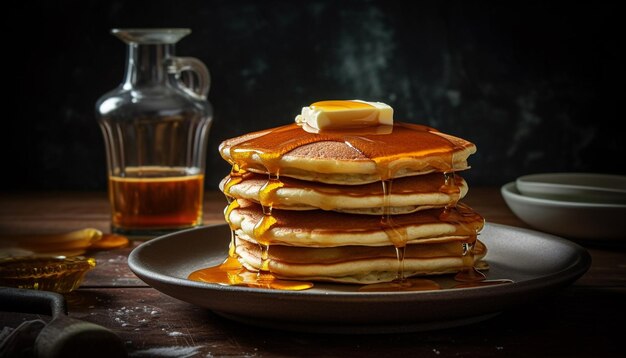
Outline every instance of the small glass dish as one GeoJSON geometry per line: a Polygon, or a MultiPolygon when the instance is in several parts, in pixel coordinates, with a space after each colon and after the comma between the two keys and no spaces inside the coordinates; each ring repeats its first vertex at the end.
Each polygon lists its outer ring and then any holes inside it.
{"type": "Polygon", "coordinates": [[[23,256],[21,257],[6,257],[0,259],[0,286],[5,286],[58,292],[59,293],[68,293],[79,287],[83,279],[85,274],[96,266],[96,259],[82,256],[67,257],[63,256],[23,256]]]}

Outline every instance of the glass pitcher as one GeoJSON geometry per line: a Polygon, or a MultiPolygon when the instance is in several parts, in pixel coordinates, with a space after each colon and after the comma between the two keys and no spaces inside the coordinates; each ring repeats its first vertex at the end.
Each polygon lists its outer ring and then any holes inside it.
{"type": "Polygon", "coordinates": [[[96,116],[104,136],[108,173],[108,191],[111,209],[111,228],[113,232],[131,235],[152,236],[201,224],[203,211],[204,178],[207,140],[212,118],[212,107],[206,98],[210,84],[209,72],[203,63],[196,58],[175,56],[175,44],[182,38],[190,33],[189,29],[113,29],[112,33],[127,44],[126,68],[122,83],[115,89],[103,95],[96,103],[96,116]]]}

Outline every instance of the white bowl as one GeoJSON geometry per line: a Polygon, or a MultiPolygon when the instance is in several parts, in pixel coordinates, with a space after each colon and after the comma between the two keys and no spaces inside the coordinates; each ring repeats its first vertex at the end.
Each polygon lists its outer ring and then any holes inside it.
{"type": "Polygon", "coordinates": [[[545,232],[568,238],[591,240],[614,240],[626,238],[626,204],[605,204],[582,202],[561,201],[538,198],[521,195],[516,186],[516,182],[510,182],[501,187],[501,193],[509,208],[523,221],[534,228],[545,232]]]}
{"type": "Polygon", "coordinates": [[[542,174],[532,174],[519,177],[516,181],[517,188],[522,195],[547,199],[577,202],[602,203],[626,204],[626,176],[605,174],[585,173],[546,173],[542,174]]]}

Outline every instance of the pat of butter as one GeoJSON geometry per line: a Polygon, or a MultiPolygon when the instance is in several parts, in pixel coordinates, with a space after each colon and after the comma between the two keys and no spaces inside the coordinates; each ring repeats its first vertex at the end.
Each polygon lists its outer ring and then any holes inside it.
{"type": "Polygon", "coordinates": [[[384,103],[378,102],[368,102],[360,100],[328,100],[314,103],[307,107],[303,107],[300,115],[295,118],[296,123],[303,125],[305,124],[317,130],[334,129],[371,127],[383,125],[393,125],[393,108],[384,103]]]}

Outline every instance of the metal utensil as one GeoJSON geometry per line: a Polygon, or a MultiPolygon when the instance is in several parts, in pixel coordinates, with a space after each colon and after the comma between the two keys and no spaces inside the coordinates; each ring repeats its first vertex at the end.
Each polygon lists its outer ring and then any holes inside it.
{"type": "Polygon", "coordinates": [[[41,330],[35,339],[33,352],[35,357],[53,358],[66,357],[126,357],[127,353],[120,337],[108,329],[93,323],[67,317],[67,308],[64,296],[54,292],[4,287],[0,287],[0,306],[3,311],[51,315],[52,319],[41,330]]]}

